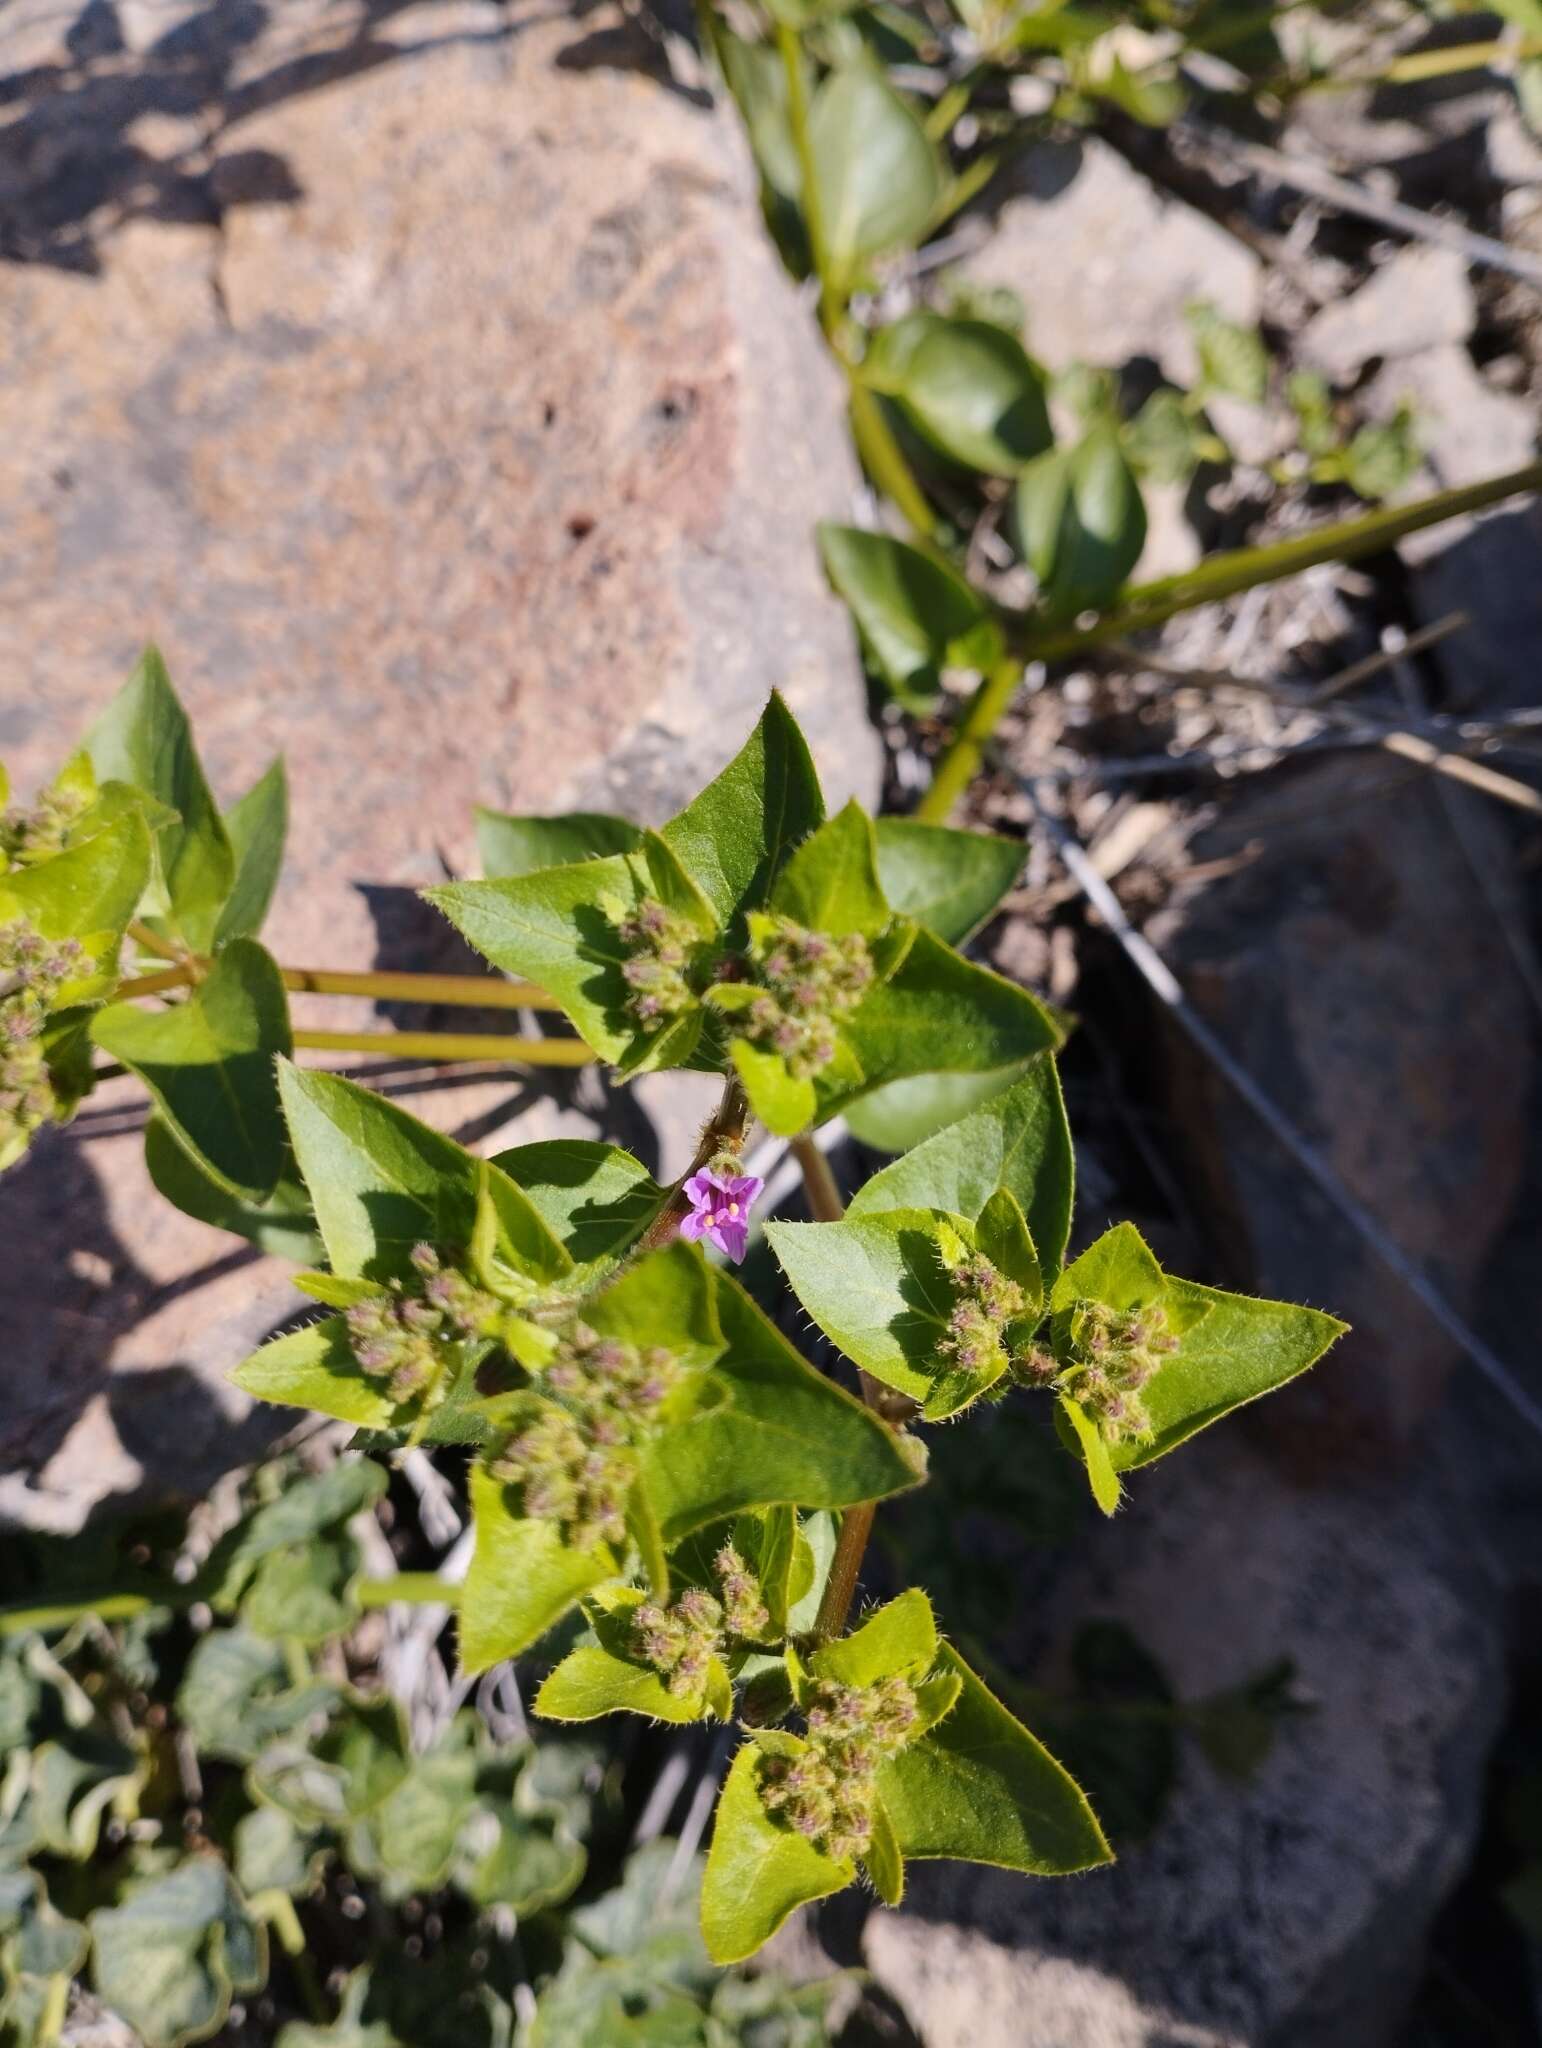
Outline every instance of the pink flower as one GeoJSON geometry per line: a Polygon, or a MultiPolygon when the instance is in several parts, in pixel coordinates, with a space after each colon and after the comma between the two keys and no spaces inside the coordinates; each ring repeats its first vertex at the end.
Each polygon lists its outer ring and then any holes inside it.
{"type": "Polygon", "coordinates": [[[746,1252],[750,1207],[763,1190],[764,1180],[752,1175],[733,1175],[704,1170],[691,1176],[684,1184],[684,1192],[694,1206],[680,1224],[680,1235],[695,1242],[705,1237],[735,1263],[742,1263],[746,1252]]]}

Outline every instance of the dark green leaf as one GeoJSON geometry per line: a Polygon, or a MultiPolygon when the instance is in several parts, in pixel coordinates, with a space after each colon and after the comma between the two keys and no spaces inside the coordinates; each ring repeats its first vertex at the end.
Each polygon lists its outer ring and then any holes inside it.
{"type": "Polygon", "coordinates": [[[674,1543],[694,1529],[752,1507],[791,1502],[807,1507],[836,1507],[887,1496],[915,1484],[918,1477],[896,1436],[863,1406],[806,1364],[732,1279],[716,1275],[717,1310],[727,1350],[710,1375],[709,1388],[722,1398],[701,1404],[642,1449],[642,1480],[667,1542],[674,1543]]]}
{"type": "Polygon", "coordinates": [[[986,670],[999,661],[1003,645],[999,628],[981,597],[946,564],[887,534],[823,522],[817,530],[823,562],[831,584],[851,610],[868,660],[902,704],[915,711],[926,711],[935,704],[943,668],[986,670]]]}
{"type": "Polygon", "coordinates": [[[243,1201],[262,1203],[273,1194],[287,1157],[275,1083],[274,1061],[292,1050],[287,1003],[278,969],[266,951],[250,939],[236,939],[216,959],[207,975],[180,1004],[149,1011],[127,1002],[108,1006],[92,1020],[94,1041],[143,1080],[170,1132],[189,1152],[200,1172],[243,1201]]]}
{"type": "Polygon", "coordinates": [[[248,1202],[232,1194],[203,1171],[189,1151],[174,1138],[161,1118],[153,1114],[146,1125],[145,1160],[150,1179],[159,1193],[175,1207],[198,1220],[247,1239],[268,1254],[297,1263],[313,1263],[324,1255],[307,1191],[290,1164],[265,1202],[248,1202]]]}
{"type": "Polygon", "coordinates": [[[1081,1790],[1036,1738],[1002,1706],[948,1645],[941,1650],[942,1667],[958,1675],[962,1688],[952,1710],[929,1732],[879,1768],[879,1792],[902,1853],[907,1858],[949,1857],[1044,1875],[1066,1874],[1111,1860],[1107,1844],[1081,1790]]]}
{"type": "Polygon", "coordinates": [[[1016,493],[1016,517],[1022,553],[1039,580],[1041,603],[1049,615],[1060,618],[1108,606],[1138,561],[1145,544],[1146,517],[1140,493],[1112,424],[1093,427],[1072,449],[1053,451],[1038,458],[1023,471],[1016,493]]]}
{"type": "Polygon", "coordinates": [[[861,368],[863,381],[895,402],[923,437],[952,460],[991,475],[1012,476],[1053,444],[1043,378],[1016,338],[992,323],[919,310],[877,333],[861,368]]]}
{"type": "Polygon", "coordinates": [[[550,1140],[518,1147],[495,1155],[491,1161],[522,1189],[550,1230],[578,1266],[620,1256],[654,1217],[666,1194],[637,1159],[619,1147],[586,1140],[550,1140]]]}

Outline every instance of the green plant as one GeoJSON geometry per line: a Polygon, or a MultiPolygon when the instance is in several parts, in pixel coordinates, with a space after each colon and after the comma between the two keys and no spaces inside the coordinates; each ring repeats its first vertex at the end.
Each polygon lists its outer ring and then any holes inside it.
{"type": "MultiPolygon", "coordinates": [[[[825,808],[804,739],[778,698],[723,773],[659,832],[614,819],[482,819],[489,876],[428,893],[493,966],[541,988],[621,1078],[671,1066],[715,1077],[719,1095],[687,1174],[663,1188],[625,1151],[601,1144],[529,1144],[482,1160],[351,1080],[294,1064],[283,972],[255,937],[283,850],[279,775],[222,819],[163,669],[150,655],[52,792],[12,822],[0,903],[26,970],[12,993],[35,1091],[10,1113],[12,1150],[91,1086],[94,1048],[138,1074],[155,1103],[147,1154],[159,1187],[197,1214],[313,1262],[295,1284],[323,1312],[265,1343],[235,1373],[247,1392],[348,1424],[359,1456],[270,1500],[216,1546],[197,1576],[198,1598],[238,1623],[197,1655],[261,1668],[263,1715],[312,1710],[296,1661],[376,1599],[455,1604],[462,1672],[482,1674],[564,1628],[563,1649],[534,1703],[554,1723],[614,1714],[739,1726],[702,1882],[701,1925],[714,1964],[751,1956],[795,1907],[865,1878],[892,1905],[909,1859],[952,1856],[1048,1876],[1106,1861],[1106,1839],[1077,1783],[943,1636],[919,1587],[848,1625],[876,1506],[925,1482],[924,1425],[1010,1398],[1042,1412],[1107,1514],[1141,1468],[1313,1364],[1341,1327],[1313,1309],[1252,1300],[1169,1276],[1128,1224],[1069,1259],[1073,1155],[1053,1059],[1067,1020],[956,950],[1012,883],[1017,849],[977,835],[825,808]],[[464,1456],[475,1539],[467,1577],[360,1581],[346,1525],[385,1485],[382,1463],[424,1445],[464,1456]],[[752,1121],[791,1141],[814,1220],[765,1230],[793,1297],[856,1369],[860,1400],[810,1366],[731,1275],[761,1183],[743,1161],[752,1121]],[[935,1128],[842,1204],[813,1132],[883,1103],[935,1128]],[[124,942],[171,962],[117,979],[124,942]]],[[[496,1763],[458,1723],[424,1756],[408,1755],[394,1707],[342,1689],[328,1694],[326,1738],[249,1757],[248,1794],[309,1838],[322,1829],[383,1887],[443,1881],[496,1763]]],[[[236,1989],[255,1971],[259,1936],[228,1902],[225,1865],[153,1878],[176,1894],[130,1892],[112,1911],[197,1918],[201,1987],[166,2038],[204,2032],[222,1993],[210,1957],[236,1989]]],[[[222,1738],[212,1681],[183,1694],[206,1749],[260,1717],[250,1697],[222,1738]]],[[[141,1767],[123,1756],[82,1808],[87,1826],[141,1767]]],[[[121,1920],[92,1921],[99,1977],[121,1920]]]]}

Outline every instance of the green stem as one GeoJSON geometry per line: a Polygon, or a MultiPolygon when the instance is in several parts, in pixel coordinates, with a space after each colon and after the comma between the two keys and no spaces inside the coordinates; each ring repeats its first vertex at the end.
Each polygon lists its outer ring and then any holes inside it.
{"type": "Polygon", "coordinates": [[[934,513],[891,428],[878,398],[861,380],[856,368],[846,363],[849,386],[849,408],[852,432],[860,459],[875,485],[889,497],[929,552],[934,548],[936,525],[934,513]]]}
{"type": "Polygon", "coordinates": [[[142,950],[173,962],[182,962],[185,957],[184,953],[169,941],[156,933],[141,920],[135,919],[128,924],[127,933],[142,950]]]}
{"type": "Polygon", "coordinates": [[[1023,672],[1023,664],[1013,656],[1004,657],[983,677],[941,759],[931,785],[918,804],[915,815],[922,821],[943,824],[978,772],[986,748],[1011,701],[1023,672]]]}
{"type": "MultiPolygon", "coordinates": [[[[842,1514],[836,1545],[812,1634],[819,1644],[831,1640],[844,1629],[858,1585],[861,1568],[876,1514],[876,1500],[856,1504],[842,1514]]],[[[802,1170],[808,1207],[815,1222],[840,1222],[845,1214],[844,1202],[826,1158],[811,1133],[794,1138],[790,1147],[802,1170]]],[[[882,1413],[884,1389],[863,1371],[860,1375],[862,1398],[867,1406],[882,1413]]]]}
{"type": "Polygon", "coordinates": [[[285,987],[292,992],[364,997],[388,1001],[407,1001],[442,1006],[560,1010],[560,1001],[533,985],[486,976],[414,972],[358,972],[286,967],[279,970],[285,987]]]}
{"type": "Polygon", "coordinates": [[[14,1635],[65,1628],[91,1615],[105,1622],[132,1619],[156,1607],[179,1607],[189,1604],[194,1596],[183,1588],[170,1586],[160,1595],[109,1593],[83,1601],[0,1608],[0,1639],[14,1635]]]}
{"type": "Polygon", "coordinates": [[[574,1067],[592,1064],[596,1055],[579,1039],[423,1032],[344,1032],[297,1030],[293,1033],[294,1048],[317,1051],[366,1053],[379,1057],[403,1057],[435,1062],[485,1062],[574,1067]]]}
{"type": "Polygon", "coordinates": [[[1360,88],[1372,89],[1382,85],[1412,83],[1453,75],[1499,62],[1522,62],[1542,55],[1542,35],[1512,39],[1498,38],[1456,45],[1445,48],[1413,52],[1390,62],[1385,68],[1371,73],[1335,74],[1312,80],[1298,90],[1305,92],[1342,92],[1360,88]]]}
{"type": "Polygon", "coordinates": [[[448,1581],[431,1572],[403,1572],[387,1578],[359,1578],[354,1581],[351,1590],[353,1598],[362,1609],[375,1609],[398,1603],[458,1606],[461,1590],[458,1583],[448,1581]]]}
{"type": "Polygon", "coordinates": [[[801,44],[797,30],[784,21],[777,21],[775,36],[786,83],[788,122],[799,167],[803,217],[808,238],[811,263],[819,285],[821,323],[829,339],[834,340],[844,313],[843,301],[830,274],[822,202],[811,138],[809,107],[801,44]]]}
{"type": "Polygon", "coordinates": [[[1473,484],[1437,492],[1406,507],[1379,510],[1265,547],[1241,549],[1216,555],[1193,571],[1126,589],[1111,612],[1088,627],[1049,628],[1031,612],[1001,615],[1018,652],[1024,659],[1065,660],[1103,642],[1160,624],[1179,613],[1334,561],[1348,561],[1384,551],[1404,537],[1467,512],[1479,510],[1542,487],[1542,461],[1473,484]]]}
{"type": "Polygon", "coordinates": [[[111,1001],[117,1001],[150,996],[194,985],[201,975],[190,961],[183,964],[121,982],[113,991],[111,1001]]]}
{"type": "Polygon", "coordinates": [[[284,1891],[273,1888],[252,1896],[248,1901],[250,1910],[273,1929],[293,1968],[309,2017],[319,2026],[325,2026],[329,2014],[322,1990],[294,1904],[284,1891]]]}

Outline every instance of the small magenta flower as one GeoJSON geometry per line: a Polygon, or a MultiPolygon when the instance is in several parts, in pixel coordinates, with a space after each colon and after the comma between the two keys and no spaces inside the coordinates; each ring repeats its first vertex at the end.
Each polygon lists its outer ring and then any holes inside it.
{"type": "Polygon", "coordinates": [[[694,1207],[680,1224],[680,1234],[693,1242],[706,1238],[735,1263],[742,1263],[746,1253],[750,1208],[765,1186],[761,1177],[706,1170],[693,1174],[684,1184],[684,1192],[694,1207]]]}

